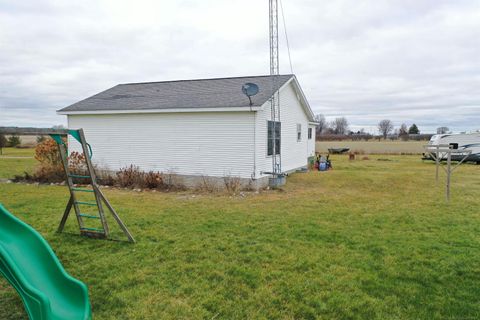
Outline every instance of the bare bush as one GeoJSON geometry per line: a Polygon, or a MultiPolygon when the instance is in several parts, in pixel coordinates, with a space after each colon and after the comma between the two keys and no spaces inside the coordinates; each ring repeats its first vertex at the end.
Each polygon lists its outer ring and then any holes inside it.
{"type": "Polygon", "coordinates": [[[116,172],[116,176],[114,179],[114,184],[120,187],[129,188],[151,189],[166,190],[183,190],[184,186],[179,181],[177,175],[171,172],[163,173],[155,171],[143,172],[137,166],[131,165],[128,167],[122,168],[116,172]]]}
{"type": "Polygon", "coordinates": [[[218,189],[217,183],[210,177],[206,176],[201,176],[201,180],[199,184],[196,187],[197,190],[200,191],[212,193],[218,191],[219,187],[218,189]]]}
{"type": "Polygon", "coordinates": [[[242,186],[241,182],[241,178],[236,176],[225,175],[223,178],[224,183],[226,191],[232,194],[235,194],[240,191],[242,186]]]}
{"type": "Polygon", "coordinates": [[[171,190],[175,190],[179,191],[181,190],[185,190],[186,188],[181,178],[174,171],[170,170],[166,171],[168,172],[162,174],[163,184],[164,187],[167,191],[171,190]]]}
{"type": "Polygon", "coordinates": [[[112,173],[112,171],[104,169],[96,169],[97,180],[98,184],[105,186],[114,186],[116,183],[116,178],[114,173],[112,173]]]}

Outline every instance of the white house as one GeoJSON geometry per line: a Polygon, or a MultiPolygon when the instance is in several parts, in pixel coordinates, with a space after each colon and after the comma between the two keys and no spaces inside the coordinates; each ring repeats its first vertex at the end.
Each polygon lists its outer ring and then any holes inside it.
{"type": "MultiPolygon", "coordinates": [[[[315,154],[315,127],[314,116],[295,75],[278,75],[275,81],[277,88],[273,88],[272,76],[259,76],[121,84],[62,109],[57,112],[68,117],[68,127],[72,129],[83,128],[87,140],[92,146],[94,163],[113,171],[134,164],[145,171],[173,172],[192,181],[197,177],[216,177],[233,176],[242,178],[259,186],[268,183],[268,172],[272,172],[272,131],[270,99],[278,87],[280,100],[280,126],[281,132],[280,151],[282,172],[290,172],[307,165],[307,158],[315,154]],[[256,83],[259,88],[258,94],[252,97],[252,106],[241,90],[243,83],[256,83]]],[[[70,141],[71,149],[78,149],[74,141],[70,141]]]]}

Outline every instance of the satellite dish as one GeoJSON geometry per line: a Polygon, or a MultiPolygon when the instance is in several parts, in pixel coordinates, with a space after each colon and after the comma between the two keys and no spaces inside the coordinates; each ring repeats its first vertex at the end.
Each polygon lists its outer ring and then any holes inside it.
{"type": "Polygon", "coordinates": [[[246,84],[242,85],[242,91],[246,96],[250,97],[255,95],[258,93],[259,89],[258,85],[257,85],[253,83],[244,83],[246,84]]]}
{"type": "Polygon", "coordinates": [[[244,83],[246,84],[242,85],[242,92],[249,98],[250,106],[254,105],[253,104],[251,97],[257,94],[259,90],[258,85],[257,85],[253,83],[244,83]]]}

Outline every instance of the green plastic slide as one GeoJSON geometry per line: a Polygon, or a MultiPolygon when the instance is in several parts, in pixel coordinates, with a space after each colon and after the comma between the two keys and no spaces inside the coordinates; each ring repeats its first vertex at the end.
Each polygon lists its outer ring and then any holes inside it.
{"type": "Polygon", "coordinates": [[[34,229],[11,214],[0,204],[0,272],[18,292],[24,303],[27,312],[31,320],[87,320],[92,318],[87,286],[69,275],[65,270],[51,248],[43,237],[34,229]]]}

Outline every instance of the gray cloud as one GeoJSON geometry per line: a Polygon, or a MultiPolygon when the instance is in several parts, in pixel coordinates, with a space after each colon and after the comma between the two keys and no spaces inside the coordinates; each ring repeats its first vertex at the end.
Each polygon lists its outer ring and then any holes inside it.
{"type": "MultiPolygon", "coordinates": [[[[261,74],[268,74],[268,3],[249,0],[239,2],[219,1],[106,1],[6,1],[0,0],[0,125],[28,125],[47,126],[65,122],[64,118],[55,114],[56,110],[119,83],[131,82],[261,74]]],[[[441,0],[363,1],[342,0],[321,2],[310,0],[287,1],[283,0],[294,69],[315,112],[324,114],[329,118],[346,116],[354,128],[374,129],[379,120],[389,118],[397,125],[416,122],[423,131],[433,131],[436,127],[445,125],[456,131],[479,129],[480,117],[480,44],[476,40],[480,38],[480,1],[445,1],[441,0]]],[[[290,73],[284,40],[281,41],[281,72],[290,73]]]]}

